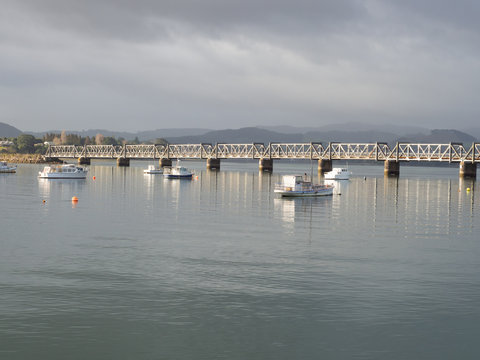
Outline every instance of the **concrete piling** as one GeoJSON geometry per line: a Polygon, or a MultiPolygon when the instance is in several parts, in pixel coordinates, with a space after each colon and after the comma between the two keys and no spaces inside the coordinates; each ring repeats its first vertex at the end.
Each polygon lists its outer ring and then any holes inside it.
{"type": "Polygon", "coordinates": [[[262,171],[273,171],[273,161],[272,159],[262,158],[260,159],[259,160],[259,170],[262,171]]]}
{"type": "Polygon", "coordinates": [[[477,164],[472,162],[463,161],[461,162],[460,163],[459,172],[459,176],[463,178],[476,178],[476,176],[477,164]]]}
{"type": "Polygon", "coordinates": [[[130,162],[130,159],[128,158],[117,158],[117,166],[122,167],[128,167],[130,162]]]}
{"type": "Polygon", "coordinates": [[[323,175],[323,174],[332,170],[332,160],[325,159],[322,159],[318,160],[318,172],[323,175]]]}
{"type": "Polygon", "coordinates": [[[400,172],[400,163],[399,161],[391,160],[386,160],[384,163],[384,174],[385,176],[398,177],[400,172]]]}
{"type": "Polygon", "coordinates": [[[171,167],[172,165],[172,160],[168,158],[162,158],[160,159],[159,160],[159,166],[163,168],[164,167],[171,167]]]}
{"type": "Polygon", "coordinates": [[[91,159],[86,157],[79,157],[78,160],[78,165],[90,165],[91,163],[91,159]]]}
{"type": "Polygon", "coordinates": [[[220,159],[212,158],[208,158],[207,161],[206,165],[207,169],[212,170],[220,170],[220,159]]]}

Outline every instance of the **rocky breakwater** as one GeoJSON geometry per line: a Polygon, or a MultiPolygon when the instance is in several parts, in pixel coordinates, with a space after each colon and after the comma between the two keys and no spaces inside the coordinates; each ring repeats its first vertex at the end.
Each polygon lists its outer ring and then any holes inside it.
{"type": "Polygon", "coordinates": [[[59,162],[61,161],[56,161],[53,159],[48,159],[46,160],[43,155],[39,154],[19,154],[15,153],[13,154],[0,154],[0,161],[6,161],[7,163],[20,164],[18,163],[33,164],[39,164],[46,163],[59,162]]]}

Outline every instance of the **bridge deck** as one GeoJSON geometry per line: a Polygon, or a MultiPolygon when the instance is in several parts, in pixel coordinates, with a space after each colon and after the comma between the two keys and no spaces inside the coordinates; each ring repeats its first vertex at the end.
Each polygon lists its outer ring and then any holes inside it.
{"type": "Polygon", "coordinates": [[[49,146],[45,157],[54,158],[72,158],[115,159],[122,158],[133,159],[275,159],[357,160],[394,161],[425,161],[458,162],[466,161],[475,162],[480,162],[480,143],[473,143],[469,148],[460,143],[438,144],[423,144],[399,143],[391,147],[385,143],[348,143],[332,142],[327,144],[317,143],[275,143],[265,144],[261,143],[239,144],[211,144],[125,145],[121,146],[105,145],[87,145],[83,146],[69,145],[53,145],[49,146]]]}

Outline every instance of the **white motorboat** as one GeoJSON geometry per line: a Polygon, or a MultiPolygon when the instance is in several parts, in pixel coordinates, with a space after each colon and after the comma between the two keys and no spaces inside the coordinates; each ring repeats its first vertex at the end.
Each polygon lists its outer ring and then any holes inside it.
{"type": "Polygon", "coordinates": [[[54,179],[85,179],[87,174],[88,170],[82,167],[75,166],[74,164],[63,164],[65,165],[53,166],[48,166],[44,167],[43,171],[39,172],[39,178],[54,179]]]}
{"type": "Polygon", "coordinates": [[[144,169],[144,174],[163,174],[163,172],[164,172],[162,167],[157,167],[154,165],[148,165],[147,169],[144,169]]]}
{"type": "Polygon", "coordinates": [[[351,174],[351,172],[346,168],[333,168],[332,171],[324,173],[324,178],[328,180],[348,180],[351,174]]]}
{"type": "Polygon", "coordinates": [[[180,165],[180,161],[177,161],[176,166],[174,167],[168,167],[164,168],[164,170],[163,174],[165,178],[170,179],[192,179],[193,173],[193,172],[186,168],[180,165]]]}
{"type": "Polygon", "coordinates": [[[284,197],[305,197],[324,196],[333,195],[334,185],[316,184],[312,184],[312,181],[307,181],[306,177],[299,175],[283,175],[281,183],[275,185],[274,192],[284,197]]]}
{"type": "Polygon", "coordinates": [[[16,166],[9,166],[7,162],[1,161],[0,164],[0,173],[15,173],[16,171],[16,166]]]}

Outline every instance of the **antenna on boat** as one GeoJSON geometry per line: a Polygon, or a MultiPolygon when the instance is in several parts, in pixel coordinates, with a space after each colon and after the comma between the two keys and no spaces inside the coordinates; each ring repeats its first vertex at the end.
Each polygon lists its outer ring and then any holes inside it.
{"type": "Polygon", "coordinates": [[[311,165],[311,172],[310,176],[311,176],[310,180],[313,184],[313,160],[312,158],[310,159],[311,165]]]}

